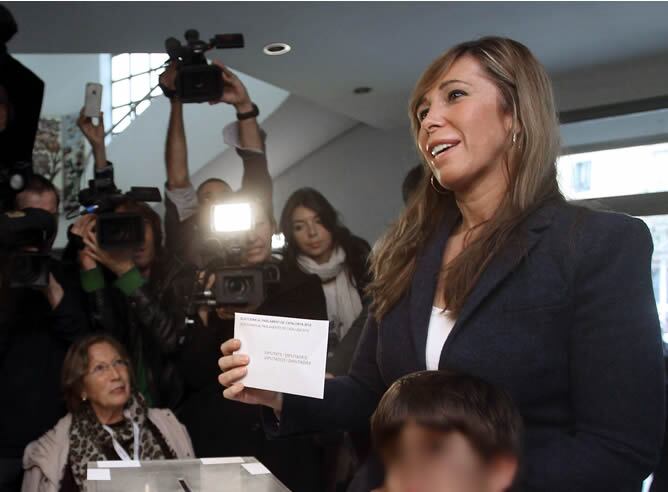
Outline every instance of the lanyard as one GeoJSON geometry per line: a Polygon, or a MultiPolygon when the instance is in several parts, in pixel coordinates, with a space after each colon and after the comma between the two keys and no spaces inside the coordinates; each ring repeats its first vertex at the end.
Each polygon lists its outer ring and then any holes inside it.
{"type": "MultiPolygon", "coordinates": [[[[115,450],[117,454],[121,460],[126,461],[133,461],[125,450],[116,439],[113,431],[110,427],[106,425],[102,425],[105,431],[109,433],[112,439],[112,443],[115,450]]],[[[133,421],[132,423],[133,429],[133,434],[134,442],[133,444],[134,460],[137,461],[139,460],[139,427],[137,423],[133,421]]]]}

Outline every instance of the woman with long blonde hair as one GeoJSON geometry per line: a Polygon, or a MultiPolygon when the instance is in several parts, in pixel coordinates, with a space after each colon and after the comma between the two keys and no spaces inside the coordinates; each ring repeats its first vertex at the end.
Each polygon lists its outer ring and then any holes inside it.
{"type": "MultiPolygon", "coordinates": [[[[543,67],[525,46],[507,38],[489,37],[457,45],[435,60],[421,76],[411,97],[409,115],[415,140],[428,172],[415,197],[372,254],[371,313],[349,375],[325,382],[325,400],[310,400],[244,387],[242,380],[249,362],[237,339],[224,343],[220,379],[226,398],[268,406],[280,417],[279,433],[364,427],[387,386],[406,374],[427,369],[450,369],[473,374],[509,391],[524,420],[524,455],[517,486],[530,491],[637,491],[659,457],[665,411],[661,338],[650,273],[652,239],[644,222],[624,215],[594,211],[566,204],[556,180],[556,161],[561,143],[551,84],[543,67]]],[[[382,484],[382,474],[372,468],[360,477],[357,490],[369,490],[382,484]]],[[[501,477],[513,477],[500,461],[498,471],[501,477]]],[[[412,488],[422,491],[419,473],[412,488]]]]}

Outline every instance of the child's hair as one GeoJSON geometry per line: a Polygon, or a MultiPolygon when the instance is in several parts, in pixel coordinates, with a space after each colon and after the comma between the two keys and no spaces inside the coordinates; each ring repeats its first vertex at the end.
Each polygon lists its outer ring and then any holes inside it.
{"type": "Polygon", "coordinates": [[[461,432],[484,461],[488,462],[498,456],[505,455],[520,458],[522,421],[518,411],[509,395],[501,389],[474,376],[450,371],[421,371],[399,378],[385,393],[371,419],[371,430],[374,446],[385,461],[395,454],[398,438],[402,429],[407,423],[412,422],[420,426],[444,432],[461,432]]]}

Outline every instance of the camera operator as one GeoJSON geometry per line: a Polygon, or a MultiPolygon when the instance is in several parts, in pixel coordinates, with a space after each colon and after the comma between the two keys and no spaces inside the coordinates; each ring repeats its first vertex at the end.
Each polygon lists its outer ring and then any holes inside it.
{"type": "MultiPolygon", "coordinates": [[[[326,305],[318,277],[293,269],[288,270],[271,255],[271,238],[276,225],[269,209],[257,200],[250,200],[254,207],[255,223],[248,236],[242,265],[249,268],[270,264],[279,266],[280,275],[278,283],[268,283],[265,298],[259,306],[247,306],[242,309],[232,307],[200,308],[193,327],[187,334],[180,360],[186,384],[187,395],[178,417],[186,426],[192,439],[197,456],[255,456],[263,463],[293,492],[325,490],[323,483],[323,450],[311,437],[269,441],[264,436],[258,409],[223,399],[217,386],[217,363],[220,345],[234,335],[234,311],[241,311],[269,315],[321,319],[327,319],[326,305]]],[[[208,278],[206,287],[211,288],[215,277],[212,273],[208,278]]]]}
{"type": "MultiPolygon", "coordinates": [[[[52,427],[66,412],[60,392],[60,370],[66,353],[71,343],[80,335],[87,331],[87,323],[74,281],[60,262],[52,257],[48,263],[48,282],[46,287],[38,288],[23,287],[9,288],[3,284],[3,297],[0,306],[0,378],[3,382],[6,397],[0,409],[0,490],[19,490],[22,477],[21,460],[25,446],[52,427]]],[[[41,244],[25,246],[24,251],[50,252],[58,218],[58,193],[53,184],[42,176],[33,175],[29,179],[23,191],[16,196],[11,216],[20,217],[23,209],[41,209],[53,215],[54,220],[52,237],[41,244]]]]}
{"type": "MultiPolygon", "coordinates": [[[[95,230],[97,219],[95,215],[84,215],[75,223],[70,232],[82,239],[84,247],[78,251],[82,288],[88,295],[87,308],[94,328],[113,334],[129,349],[133,364],[137,368],[138,388],[152,406],[176,408],[182,396],[182,382],[171,360],[185,329],[185,290],[191,287],[194,279],[194,268],[168,255],[163,246],[160,216],[146,203],[127,199],[113,211],[137,213],[143,220],[144,241],[142,245],[133,249],[129,248],[106,250],[100,246],[95,230]]],[[[113,182],[113,167],[106,159],[104,144],[104,128],[101,116],[97,125],[81,113],[79,126],[93,149],[96,165],[96,176],[104,175],[113,182]]]]}
{"type": "MultiPolygon", "coordinates": [[[[190,181],[187,157],[187,147],[183,116],[183,104],[175,94],[170,97],[171,106],[165,153],[167,180],[165,191],[165,228],[167,249],[195,264],[200,264],[199,251],[192,238],[198,237],[198,230],[203,219],[199,217],[198,210],[219,200],[231,192],[231,186],[221,179],[212,178],[205,181],[195,191],[190,181]]],[[[271,207],[272,201],[272,182],[268,171],[265,146],[265,134],[260,128],[256,118],[259,114],[257,107],[253,104],[243,83],[228,69],[215,60],[214,64],[221,68],[224,90],[220,100],[208,104],[226,103],[233,106],[237,113],[237,121],[226,126],[223,131],[225,143],[236,148],[236,152],[242,158],[244,169],[240,192],[260,198],[271,207]]],[[[169,91],[174,91],[178,65],[172,61],[160,78],[161,85],[169,91]]]]}

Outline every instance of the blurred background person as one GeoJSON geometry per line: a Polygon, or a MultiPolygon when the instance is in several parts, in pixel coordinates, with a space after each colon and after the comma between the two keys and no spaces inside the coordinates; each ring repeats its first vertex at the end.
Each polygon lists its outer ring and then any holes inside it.
{"type": "MultiPolygon", "coordinates": [[[[221,344],[234,336],[234,311],[268,315],[327,320],[325,299],[317,276],[307,274],[298,269],[287,268],[271,256],[271,240],[276,228],[275,222],[264,202],[248,200],[253,205],[254,227],[248,234],[244,244],[244,255],[241,261],[241,268],[261,268],[268,265],[278,266],[280,274],[279,282],[267,284],[263,301],[258,305],[238,306],[200,307],[192,327],[187,332],[179,358],[179,362],[186,385],[186,397],[178,415],[190,432],[198,457],[233,456],[255,456],[293,492],[325,490],[324,461],[324,449],[310,436],[267,441],[262,429],[260,409],[223,399],[217,382],[219,351],[221,344]]],[[[213,285],[215,275],[208,269],[208,289],[213,285]]]]}
{"type": "MultiPolygon", "coordinates": [[[[210,206],[231,194],[232,190],[228,183],[218,178],[207,179],[195,191],[190,180],[186,136],[183,117],[183,104],[175,93],[176,64],[172,62],[160,77],[161,86],[170,99],[170,113],[165,152],[167,179],[165,190],[165,217],[166,247],[176,255],[187,261],[201,266],[198,238],[208,224],[210,206]]],[[[272,181],[268,171],[265,142],[266,136],[257,123],[258,108],[252,101],[244,85],[236,75],[219,62],[214,61],[221,69],[225,88],[221,99],[209,104],[225,103],[233,106],[237,113],[237,121],[226,126],[223,130],[225,143],[235,148],[243,163],[242,183],[239,192],[261,199],[273,217],[273,194],[272,181]]]]}

